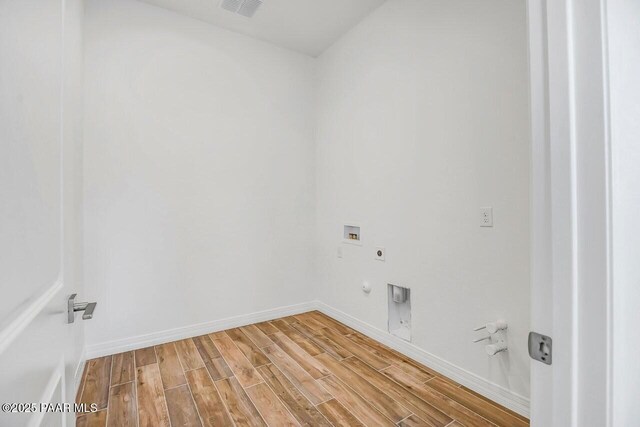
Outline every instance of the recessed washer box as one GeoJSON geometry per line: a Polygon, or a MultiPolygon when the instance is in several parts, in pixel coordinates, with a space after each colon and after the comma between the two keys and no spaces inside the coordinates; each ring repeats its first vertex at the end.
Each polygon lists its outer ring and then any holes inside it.
{"type": "Polygon", "coordinates": [[[360,226],[354,225],[344,225],[343,230],[343,242],[351,244],[361,245],[361,230],[360,226]]]}

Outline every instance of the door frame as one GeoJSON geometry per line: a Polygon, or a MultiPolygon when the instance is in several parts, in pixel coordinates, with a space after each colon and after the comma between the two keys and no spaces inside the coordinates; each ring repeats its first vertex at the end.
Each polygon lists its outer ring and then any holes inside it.
{"type": "Polygon", "coordinates": [[[530,413],[532,426],[611,426],[612,381],[612,350],[611,199],[608,72],[606,13],[606,0],[527,0],[529,32],[531,126],[531,330],[553,337],[553,364],[549,366],[532,360],[530,413]]]}

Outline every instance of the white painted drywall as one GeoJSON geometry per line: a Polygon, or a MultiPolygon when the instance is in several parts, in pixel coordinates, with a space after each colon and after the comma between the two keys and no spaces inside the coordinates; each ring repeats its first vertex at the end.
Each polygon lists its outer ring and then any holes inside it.
{"type": "Polygon", "coordinates": [[[526,398],[529,389],[526,337],[529,324],[529,144],[526,21],[524,2],[492,0],[488,2],[393,0],[386,3],[317,60],[297,54],[148,5],[125,0],[89,1],[86,12],[84,197],[85,201],[85,272],[88,298],[99,302],[95,318],[86,324],[88,345],[99,345],[140,336],[317,299],[380,329],[386,329],[386,282],[398,283],[412,288],[413,344],[468,372],[526,398]],[[489,359],[471,328],[500,317],[509,321],[509,352],[489,359]],[[342,260],[335,256],[345,222],[362,225],[363,246],[344,245],[342,260]],[[480,228],[480,206],[493,206],[495,227],[480,228]],[[374,246],[386,246],[386,262],[374,261],[374,246]],[[361,280],[369,280],[375,289],[368,297],[360,291],[361,280]]]}
{"type": "Polygon", "coordinates": [[[311,56],[317,56],[373,10],[385,1],[383,0],[324,0],[320,1],[308,0],[269,0],[249,19],[242,15],[234,13],[220,7],[220,2],[215,0],[142,0],[142,1],[198,19],[226,29],[262,40],[311,56]]]}
{"type": "Polygon", "coordinates": [[[85,203],[85,273],[88,299],[99,301],[94,320],[87,322],[87,343],[92,345],[312,300],[314,222],[313,59],[139,2],[89,0],[86,9],[84,197],[85,203]]]}
{"type": "Polygon", "coordinates": [[[617,427],[636,425],[640,416],[638,397],[640,393],[640,372],[636,356],[640,353],[640,337],[638,333],[640,298],[640,264],[637,259],[640,248],[640,193],[638,185],[640,181],[640,83],[638,77],[640,73],[640,3],[634,0],[607,0],[609,62],[612,178],[613,268],[613,400],[613,425],[617,427]]]}
{"type": "Polygon", "coordinates": [[[379,329],[387,329],[387,282],[411,287],[413,344],[467,371],[524,397],[529,395],[529,363],[526,341],[529,325],[529,149],[528,75],[525,2],[508,0],[466,1],[391,0],[385,3],[319,58],[317,106],[317,227],[320,300],[379,329]],[[483,344],[473,344],[471,340],[484,334],[471,332],[474,327],[501,317],[509,322],[509,351],[495,357],[486,356],[483,344]],[[362,227],[362,246],[341,244],[343,224],[355,222],[362,227]],[[493,206],[494,228],[480,228],[480,206],[493,206]],[[374,247],[386,247],[386,262],[374,261],[374,247]],[[368,296],[359,289],[363,279],[372,283],[373,291],[368,296]],[[343,258],[337,258],[337,248],[343,245],[343,258]]]}

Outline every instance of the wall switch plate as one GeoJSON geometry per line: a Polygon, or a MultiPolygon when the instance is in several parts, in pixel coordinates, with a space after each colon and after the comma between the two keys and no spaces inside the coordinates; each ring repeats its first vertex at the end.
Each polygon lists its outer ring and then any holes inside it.
{"type": "Polygon", "coordinates": [[[374,259],[381,261],[385,261],[385,255],[386,253],[385,248],[381,247],[376,247],[375,250],[375,254],[374,259]]]}
{"type": "Polygon", "coordinates": [[[343,248],[339,246],[338,245],[336,253],[338,259],[339,258],[343,258],[343,248]]]}
{"type": "Polygon", "coordinates": [[[481,219],[480,226],[483,227],[493,227],[493,216],[492,207],[481,207],[480,209],[481,219]]]}

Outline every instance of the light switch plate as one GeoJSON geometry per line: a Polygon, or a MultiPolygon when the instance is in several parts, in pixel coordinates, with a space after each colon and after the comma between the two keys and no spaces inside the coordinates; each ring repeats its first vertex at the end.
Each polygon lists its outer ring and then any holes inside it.
{"type": "Polygon", "coordinates": [[[480,210],[481,217],[480,218],[480,226],[483,227],[493,227],[493,216],[492,207],[481,207],[480,210]]]}
{"type": "Polygon", "coordinates": [[[386,253],[385,248],[381,247],[376,247],[375,249],[375,253],[374,258],[375,260],[384,261],[385,261],[385,255],[386,253]]]}

